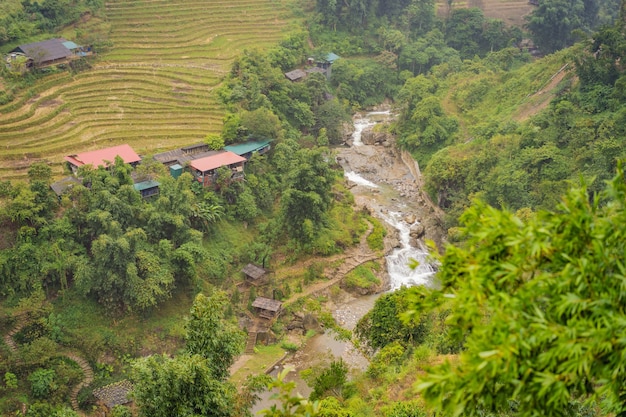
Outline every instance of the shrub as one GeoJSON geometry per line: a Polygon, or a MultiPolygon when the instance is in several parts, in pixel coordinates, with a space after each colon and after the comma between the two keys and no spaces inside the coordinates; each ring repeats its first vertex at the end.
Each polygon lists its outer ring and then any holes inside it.
{"type": "Polygon", "coordinates": [[[294,343],[290,342],[282,342],[280,347],[287,351],[292,353],[297,351],[298,350],[298,346],[294,343]]]}
{"type": "Polygon", "coordinates": [[[386,236],[387,232],[386,228],[382,225],[380,221],[372,217],[368,217],[368,221],[373,225],[373,229],[371,233],[367,237],[367,242],[370,249],[375,250],[384,250],[384,237],[386,236]]]}
{"type": "Polygon", "coordinates": [[[380,270],[380,265],[374,262],[369,262],[359,266],[345,276],[344,284],[347,289],[360,289],[371,290],[382,283],[373,272],[380,270]]]}

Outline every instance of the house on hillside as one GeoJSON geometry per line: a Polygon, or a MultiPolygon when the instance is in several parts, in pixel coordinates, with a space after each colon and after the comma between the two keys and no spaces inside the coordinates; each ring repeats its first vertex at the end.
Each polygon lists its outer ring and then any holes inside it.
{"type": "Polygon", "coordinates": [[[143,198],[148,198],[159,194],[159,189],[160,183],[156,181],[152,180],[146,180],[148,181],[143,181],[135,183],[134,186],[135,190],[139,191],[143,198]]]}
{"type": "Polygon", "coordinates": [[[271,320],[272,319],[278,317],[282,309],[282,302],[280,301],[263,297],[257,297],[252,304],[252,306],[255,310],[259,317],[271,320]]]}
{"type": "Polygon", "coordinates": [[[112,164],[117,156],[121,157],[124,162],[134,167],[138,165],[142,158],[127,144],[117,146],[93,151],[92,151],[71,155],[64,157],[70,168],[76,174],[78,167],[85,165],[91,165],[95,168],[102,166],[106,168],[111,164],[112,164]]]}
{"type": "Polygon", "coordinates": [[[307,74],[306,72],[300,69],[296,69],[296,70],[291,71],[284,74],[286,78],[293,82],[302,81],[305,77],[306,79],[307,74]]]}
{"type": "Polygon", "coordinates": [[[91,48],[85,48],[63,38],[56,38],[43,41],[20,45],[11,51],[7,56],[7,63],[10,65],[13,60],[22,59],[26,56],[26,68],[41,68],[53,65],[69,63],[72,60],[91,54],[91,48]]]}
{"type": "Polygon", "coordinates": [[[82,186],[82,182],[74,176],[69,176],[51,184],[50,186],[54,193],[61,199],[62,195],[68,192],[73,188],[77,186],[82,186]]]}
{"type": "Polygon", "coordinates": [[[254,286],[258,286],[264,284],[266,281],[267,271],[263,268],[253,263],[249,263],[241,270],[245,276],[245,282],[250,284],[254,286]]]}
{"type": "Polygon", "coordinates": [[[247,159],[229,151],[221,151],[216,154],[197,159],[190,161],[189,165],[195,178],[205,187],[213,185],[217,177],[217,170],[222,167],[228,167],[231,171],[231,178],[235,180],[241,180],[244,176],[244,165],[247,159]]]}
{"type": "Polygon", "coordinates": [[[226,150],[232,152],[249,160],[253,154],[257,153],[262,155],[268,152],[271,148],[271,140],[260,140],[256,141],[248,141],[243,143],[228,145],[223,148],[226,150]]]}
{"type": "Polygon", "coordinates": [[[334,62],[341,57],[331,52],[327,54],[323,57],[317,60],[316,61],[316,66],[324,71],[327,78],[330,79],[331,75],[331,69],[334,62]]]}
{"type": "Polygon", "coordinates": [[[167,167],[171,167],[174,165],[178,165],[183,168],[186,164],[195,159],[199,159],[204,157],[218,154],[220,151],[211,150],[207,144],[203,143],[196,144],[177,149],[156,154],[152,157],[157,161],[160,162],[167,167]]]}

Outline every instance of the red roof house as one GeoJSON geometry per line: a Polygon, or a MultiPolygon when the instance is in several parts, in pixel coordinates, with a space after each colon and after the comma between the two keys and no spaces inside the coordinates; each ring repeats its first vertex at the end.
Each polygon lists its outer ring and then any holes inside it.
{"type": "Polygon", "coordinates": [[[124,162],[128,164],[134,165],[138,164],[141,160],[140,156],[127,144],[117,146],[63,157],[70,165],[70,166],[74,172],[79,166],[86,165],[92,165],[95,169],[99,166],[107,167],[109,165],[114,162],[114,161],[117,156],[121,157],[124,162]]]}
{"type": "Polygon", "coordinates": [[[205,186],[212,185],[217,174],[217,169],[224,166],[228,166],[232,172],[232,178],[237,179],[243,178],[243,169],[246,158],[229,151],[225,151],[213,155],[190,161],[190,167],[192,168],[194,176],[205,186]]]}

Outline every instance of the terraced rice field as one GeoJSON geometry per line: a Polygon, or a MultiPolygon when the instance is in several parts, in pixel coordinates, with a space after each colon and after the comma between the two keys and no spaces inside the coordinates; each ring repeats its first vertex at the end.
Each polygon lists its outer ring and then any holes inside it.
{"type": "MultiPolygon", "coordinates": [[[[486,17],[503,20],[506,24],[521,26],[524,24],[524,16],[532,12],[534,7],[526,0],[454,0],[452,4],[452,8],[475,7],[482,9],[486,17]]],[[[447,0],[437,0],[438,14],[441,16],[445,16],[448,10],[447,0]]]]}
{"type": "Polygon", "coordinates": [[[100,57],[93,69],[72,77],[68,73],[56,74],[45,79],[11,103],[0,107],[0,179],[22,178],[31,162],[44,159],[52,162],[57,174],[61,174],[61,162],[64,155],[125,143],[129,143],[141,155],[200,141],[208,133],[220,131],[224,111],[217,102],[215,90],[234,58],[245,49],[263,48],[273,45],[284,36],[289,27],[288,0],[111,0],[106,5],[108,19],[111,23],[113,47],[111,51],[100,57]]]}

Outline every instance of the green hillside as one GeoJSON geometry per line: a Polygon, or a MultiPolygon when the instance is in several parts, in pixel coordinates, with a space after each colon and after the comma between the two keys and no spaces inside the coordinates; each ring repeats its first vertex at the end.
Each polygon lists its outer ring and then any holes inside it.
{"type": "Polygon", "coordinates": [[[23,177],[28,166],[37,160],[46,159],[56,164],[59,174],[62,155],[72,152],[93,149],[113,144],[130,143],[141,154],[200,141],[207,133],[220,131],[223,112],[214,95],[214,90],[235,56],[245,49],[263,48],[276,43],[287,31],[290,17],[286,1],[260,0],[243,0],[208,2],[185,0],[163,1],[132,1],[114,0],[106,3],[106,13],[112,32],[110,36],[113,46],[109,52],[100,56],[93,69],[73,76],[66,72],[51,75],[38,82],[11,102],[0,107],[0,146],[3,150],[0,160],[0,178],[6,179],[23,177]]]}

